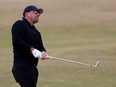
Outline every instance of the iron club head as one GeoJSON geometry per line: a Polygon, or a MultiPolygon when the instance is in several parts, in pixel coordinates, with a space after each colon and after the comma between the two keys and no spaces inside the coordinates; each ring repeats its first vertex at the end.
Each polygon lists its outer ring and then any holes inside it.
{"type": "Polygon", "coordinates": [[[98,67],[99,66],[101,62],[99,61],[97,61],[95,65],[91,65],[91,67],[98,67]]]}

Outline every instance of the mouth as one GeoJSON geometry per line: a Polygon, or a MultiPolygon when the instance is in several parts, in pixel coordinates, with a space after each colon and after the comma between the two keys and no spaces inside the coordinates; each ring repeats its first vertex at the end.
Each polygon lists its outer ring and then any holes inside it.
{"type": "Polygon", "coordinates": [[[35,20],[39,20],[39,17],[35,17],[35,20]]]}

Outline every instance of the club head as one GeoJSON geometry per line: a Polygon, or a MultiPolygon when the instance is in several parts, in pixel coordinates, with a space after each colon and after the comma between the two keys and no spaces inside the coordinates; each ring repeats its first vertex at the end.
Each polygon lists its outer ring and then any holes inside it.
{"type": "Polygon", "coordinates": [[[95,67],[95,68],[99,66],[101,62],[99,61],[97,61],[95,65],[91,65],[91,67],[95,67]]]}

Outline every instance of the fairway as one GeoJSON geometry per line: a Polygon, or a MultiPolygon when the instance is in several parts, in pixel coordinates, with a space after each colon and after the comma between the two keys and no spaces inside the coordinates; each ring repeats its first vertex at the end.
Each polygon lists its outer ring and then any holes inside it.
{"type": "Polygon", "coordinates": [[[78,64],[70,63],[62,61],[60,61],[52,59],[44,60],[45,61],[40,60],[38,65],[39,71],[39,78],[38,82],[37,87],[116,87],[116,31],[116,1],[114,0],[27,0],[18,0],[1,0],[0,3],[0,20],[1,18],[0,25],[0,68],[0,87],[20,87],[15,81],[12,75],[11,71],[13,59],[12,47],[11,34],[11,28],[13,23],[17,20],[22,18],[23,9],[28,5],[32,4],[38,6],[36,7],[41,7],[44,9],[44,13],[40,17],[40,22],[35,25],[37,28],[41,33],[43,38],[43,42],[46,49],[50,56],[54,56],[57,57],[86,63],[91,64],[95,64],[97,60],[101,61],[101,65],[99,67],[95,68],[78,64]]]}

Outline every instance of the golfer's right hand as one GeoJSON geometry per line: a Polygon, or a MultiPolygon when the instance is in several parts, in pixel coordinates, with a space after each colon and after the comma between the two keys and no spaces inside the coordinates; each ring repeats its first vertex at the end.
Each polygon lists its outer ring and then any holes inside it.
{"type": "Polygon", "coordinates": [[[42,51],[41,54],[41,59],[43,60],[48,59],[48,53],[44,51],[42,51]]]}

